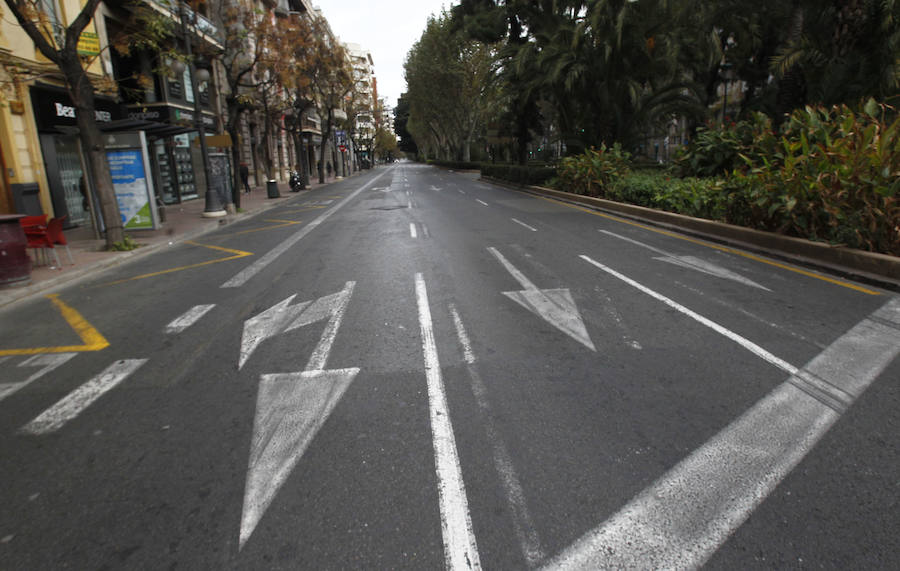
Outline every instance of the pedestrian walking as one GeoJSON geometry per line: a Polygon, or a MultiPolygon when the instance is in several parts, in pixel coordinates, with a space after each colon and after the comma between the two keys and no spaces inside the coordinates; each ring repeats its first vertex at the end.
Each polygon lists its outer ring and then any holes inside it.
{"type": "Polygon", "coordinates": [[[249,194],[251,191],[249,184],[249,169],[247,163],[241,163],[239,168],[239,172],[241,180],[245,190],[245,193],[249,194]]]}

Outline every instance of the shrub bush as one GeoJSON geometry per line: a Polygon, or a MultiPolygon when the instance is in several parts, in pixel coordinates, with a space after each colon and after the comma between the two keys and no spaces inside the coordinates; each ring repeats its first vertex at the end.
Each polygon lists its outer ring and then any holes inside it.
{"type": "Polygon", "coordinates": [[[610,190],[613,183],[620,178],[628,174],[630,154],[621,150],[621,145],[617,144],[610,148],[603,145],[598,149],[592,147],[580,155],[563,158],[558,173],[558,183],[564,191],[584,195],[605,197],[610,190]]]}
{"type": "Polygon", "coordinates": [[[462,170],[478,170],[481,166],[479,162],[463,161],[454,161],[438,160],[428,159],[427,164],[451,169],[462,170]]]}
{"type": "Polygon", "coordinates": [[[542,185],[557,174],[555,167],[539,166],[505,165],[488,164],[486,163],[481,165],[481,175],[503,180],[522,185],[542,185]]]}

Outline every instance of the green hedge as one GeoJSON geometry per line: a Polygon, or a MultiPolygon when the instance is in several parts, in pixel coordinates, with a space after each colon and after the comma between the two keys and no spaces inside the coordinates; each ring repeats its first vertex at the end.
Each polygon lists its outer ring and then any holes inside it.
{"type": "Polygon", "coordinates": [[[485,164],[481,164],[481,175],[490,177],[522,185],[542,185],[552,178],[556,176],[557,171],[554,167],[540,166],[506,165],[485,164]]]}
{"type": "Polygon", "coordinates": [[[477,162],[435,160],[429,159],[426,164],[457,170],[480,170],[481,164],[477,162]]]}

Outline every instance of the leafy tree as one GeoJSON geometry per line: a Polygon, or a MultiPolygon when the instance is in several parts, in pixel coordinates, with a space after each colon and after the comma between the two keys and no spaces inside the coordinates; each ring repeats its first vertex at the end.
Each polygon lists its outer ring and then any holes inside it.
{"type": "Polygon", "coordinates": [[[405,92],[398,100],[397,105],[394,110],[394,129],[399,138],[398,147],[400,151],[414,155],[418,155],[418,149],[414,139],[407,129],[407,124],[409,119],[410,107],[409,100],[405,92]]]}
{"type": "Polygon", "coordinates": [[[490,46],[468,38],[453,29],[449,15],[445,13],[439,16],[430,18],[420,39],[409,52],[404,66],[408,89],[406,96],[410,103],[410,117],[405,127],[416,140],[417,146],[432,152],[444,159],[469,160],[471,144],[483,122],[483,115],[495,97],[494,80],[497,71],[495,54],[490,46]]]}
{"type": "Polygon", "coordinates": [[[375,152],[382,160],[386,160],[393,158],[398,149],[398,143],[395,135],[387,130],[382,126],[378,126],[375,135],[375,152]]]}
{"type": "Polygon", "coordinates": [[[40,53],[57,66],[66,84],[69,95],[75,108],[79,135],[93,180],[107,232],[106,241],[109,248],[124,239],[124,230],[114,190],[112,178],[106,156],[104,139],[95,119],[95,87],[86,68],[89,62],[79,55],[77,48],[79,37],[90,22],[100,0],[87,0],[79,13],[64,27],[55,14],[46,12],[47,3],[37,0],[5,0],[11,13],[33,42],[40,53]]]}

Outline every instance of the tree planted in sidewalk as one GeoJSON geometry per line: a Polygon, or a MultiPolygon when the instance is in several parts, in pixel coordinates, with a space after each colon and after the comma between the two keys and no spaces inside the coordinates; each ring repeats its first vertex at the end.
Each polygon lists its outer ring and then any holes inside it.
{"type": "Polygon", "coordinates": [[[40,0],[4,0],[13,16],[32,41],[39,52],[57,67],[73,103],[80,140],[86,156],[90,174],[106,227],[106,241],[109,248],[124,239],[124,228],[115,194],[111,173],[107,159],[104,138],[95,118],[95,103],[96,89],[92,78],[87,69],[94,58],[82,56],[79,52],[78,43],[81,35],[92,19],[101,0],[86,0],[81,10],[68,25],[64,26],[55,12],[47,12],[49,4],[40,0]]]}

